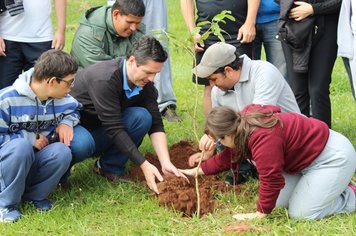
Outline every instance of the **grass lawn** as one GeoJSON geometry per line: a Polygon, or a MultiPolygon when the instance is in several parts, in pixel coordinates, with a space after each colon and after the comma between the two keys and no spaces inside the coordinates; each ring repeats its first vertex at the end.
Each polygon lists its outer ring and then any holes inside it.
{"type": "MultiPolygon", "coordinates": [[[[228,225],[233,224],[246,229],[245,235],[356,235],[356,215],[352,214],[332,216],[322,220],[302,222],[289,219],[284,209],[276,209],[267,219],[248,221],[241,225],[232,219],[231,215],[235,212],[255,212],[256,193],[259,182],[251,180],[244,186],[244,190],[240,195],[230,194],[218,194],[219,206],[213,214],[206,215],[200,219],[196,218],[183,218],[179,213],[158,206],[158,200],[152,197],[149,191],[141,186],[124,183],[120,184],[112,184],[93,173],[92,167],[94,158],[76,165],[70,180],[73,188],[70,192],[55,191],[51,197],[55,206],[50,212],[42,213],[36,211],[30,206],[25,204],[21,205],[22,218],[19,222],[12,224],[0,224],[0,235],[224,235],[228,234],[225,230],[228,225]]],[[[174,88],[178,102],[178,113],[184,120],[180,123],[165,123],[168,136],[169,146],[183,139],[196,140],[192,131],[192,118],[195,94],[198,94],[198,134],[202,134],[203,119],[201,99],[204,91],[199,87],[197,91],[191,80],[191,73],[192,59],[182,51],[171,49],[171,56],[174,81],[174,88]]],[[[340,59],[338,59],[334,70],[331,91],[333,118],[332,124],[334,129],[342,133],[350,139],[356,147],[356,104],[352,97],[347,77],[340,59]]],[[[66,44],[65,50],[69,52],[71,43],[80,16],[88,7],[106,4],[106,0],[68,0],[68,10],[66,44]]],[[[181,13],[178,0],[167,0],[169,15],[169,32],[183,39],[187,39],[188,35],[181,13]]],[[[143,153],[152,152],[152,148],[147,139],[140,148],[143,153]]]]}

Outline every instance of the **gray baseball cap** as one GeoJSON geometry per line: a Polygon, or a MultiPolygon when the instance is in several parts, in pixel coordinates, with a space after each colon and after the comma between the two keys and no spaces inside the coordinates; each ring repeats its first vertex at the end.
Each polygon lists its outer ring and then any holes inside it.
{"type": "Polygon", "coordinates": [[[200,64],[193,68],[192,72],[198,77],[202,78],[206,78],[212,74],[219,68],[227,65],[234,61],[236,57],[235,53],[236,49],[234,46],[222,42],[218,42],[209,47],[204,53],[204,54],[201,60],[200,64]]]}

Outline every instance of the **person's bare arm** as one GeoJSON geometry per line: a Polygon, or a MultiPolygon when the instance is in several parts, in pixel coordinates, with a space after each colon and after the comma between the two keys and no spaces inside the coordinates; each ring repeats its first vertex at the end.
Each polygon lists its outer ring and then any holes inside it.
{"type": "MultiPolygon", "coordinates": [[[[194,0],[181,0],[180,2],[181,8],[181,12],[184,19],[186,25],[190,33],[191,32],[192,32],[196,26],[195,19],[195,7],[194,0]]],[[[200,41],[201,35],[198,33],[197,33],[193,36],[194,38],[194,47],[195,51],[200,52],[198,51],[203,51],[204,43],[205,42],[199,42],[200,46],[196,43],[200,41]]]]}
{"type": "Polygon", "coordinates": [[[65,38],[66,18],[66,13],[67,1],[65,0],[54,0],[55,4],[56,20],[56,30],[53,39],[52,44],[52,48],[61,50],[64,48],[65,44],[65,38]]]}
{"type": "Polygon", "coordinates": [[[6,48],[5,43],[2,37],[0,37],[0,58],[2,56],[6,56],[5,50],[6,48]]]}
{"type": "Polygon", "coordinates": [[[244,23],[240,28],[238,32],[238,35],[237,40],[240,40],[241,43],[249,43],[253,41],[255,37],[256,33],[256,29],[255,27],[257,14],[260,2],[260,0],[248,0],[248,8],[247,15],[246,19],[244,23]]]}
{"type": "Polygon", "coordinates": [[[172,174],[178,177],[182,176],[181,175],[178,170],[172,163],[170,160],[170,156],[169,155],[167,142],[166,135],[164,132],[156,132],[152,134],[151,133],[150,137],[153,147],[157,155],[160,162],[162,168],[162,172],[165,174],[172,175],[172,174]]]}

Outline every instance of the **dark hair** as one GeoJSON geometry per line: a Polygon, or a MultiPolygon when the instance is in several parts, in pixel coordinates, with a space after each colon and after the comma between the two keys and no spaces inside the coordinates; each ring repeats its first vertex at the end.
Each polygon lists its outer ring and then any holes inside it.
{"type": "Polygon", "coordinates": [[[61,50],[52,49],[43,53],[37,60],[34,66],[33,78],[38,81],[41,81],[50,77],[63,78],[70,74],[75,74],[78,69],[78,65],[72,56],[65,52],[61,50]]]}
{"type": "Polygon", "coordinates": [[[163,47],[158,40],[151,36],[146,35],[146,36],[141,37],[138,41],[135,42],[127,53],[127,58],[128,60],[130,56],[134,56],[136,61],[138,65],[142,65],[146,64],[148,60],[152,60],[156,62],[161,62],[161,63],[165,62],[168,56],[166,51],[165,51],[163,47]]]}
{"type": "Polygon", "coordinates": [[[122,15],[130,15],[130,14],[135,16],[142,17],[145,15],[145,6],[142,0],[116,0],[112,7],[112,11],[117,10],[119,10],[122,15]]]}
{"type": "Polygon", "coordinates": [[[235,54],[236,57],[235,60],[229,64],[224,66],[219,68],[214,72],[212,73],[215,74],[220,73],[224,73],[225,69],[226,66],[228,66],[234,69],[234,70],[238,70],[241,69],[243,62],[243,58],[240,58],[240,56],[239,51],[238,53],[236,49],[235,54]]]}
{"type": "Polygon", "coordinates": [[[212,137],[216,139],[223,139],[225,135],[233,135],[236,148],[236,156],[233,161],[241,161],[249,155],[248,142],[249,138],[253,132],[257,128],[271,128],[278,124],[283,125],[281,120],[275,114],[272,110],[264,110],[261,108],[257,108],[251,109],[248,113],[242,114],[241,112],[237,112],[231,108],[226,106],[222,106],[213,108],[206,118],[205,129],[205,133],[212,137]]]}

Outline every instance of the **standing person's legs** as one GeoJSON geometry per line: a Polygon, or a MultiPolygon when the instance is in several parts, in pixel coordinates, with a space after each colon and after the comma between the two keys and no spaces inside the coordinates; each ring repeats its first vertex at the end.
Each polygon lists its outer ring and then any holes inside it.
{"type": "Polygon", "coordinates": [[[343,56],[343,61],[346,71],[348,75],[352,92],[352,94],[356,102],[356,61],[355,59],[351,60],[348,58],[344,58],[343,56]],[[351,69],[351,68],[355,68],[355,69],[351,69]]]}
{"type": "Polygon", "coordinates": [[[6,56],[4,57],[0,57],[0,89],[12,85],[12,84],[18,77],[22,72],[23,71],[24,61],[24,56],[23,56],[21,43],[12,41],[4,40],[6,47],[6,56]]]}
{"type": "Polygon", "coordinates": [[[309,90],[312,110],[311,114],[313,117],[323,121],[331,128],[331,109],[330,92],[331,76],[334,65],[337,55],[337,18],[333,17],[325,17],[325,29],[323,34],[320,38],[314,45],[311,52],[309,67],[309,90]],[[324,56],[319,56],[324,54],[327,47],[327,54],[324,56]]]}
{"type": "Polygon", "coordinates": [[[252,58],[250,59],[257,60],[261,60],[262,43],[263,41],[263,24],[258,23],[257,25],[256,23],[256,34],[255,38],[252,43],[253,50],[252,54],[252,58]]]}
{"type": "MultiPolygon", "coordinates": [[[[173,90],[173,83],[171,69],[170,57],[168,55],[168,57],[160,73],[157,74],[154,81],[154,84],[158,92],[158,96],[157,100],[160,112],[161,112],[163,118],[164,118],[171,122],[175,122],[180,121],[180,117],[177,115],[175,111],[177,106],[176,103],[176,97],[173,90]]],[[[167,51],[168,53],[168,48],[167,51]]]]}
{"type": "MultiPolygon", "coordinates": [[[[172,122],[180,121],[180,119],[175,112],[176,108],[176,97],[173,90],[173,83],[169,51],[164,40],[160,43],[167,49],[168,57],[160,73],[157,74],[154,81],[154,84],[158,92],[158,96],[157,100],[159,107],[160,113],[161,111],[163,117],[172,122]]],[[[168,23],[167,10],[165,0],[143,0],[146,8],[144,17],[142,21],[146,26],[146,34],[152,34],[152,30],[163,30],[168,31],[168,23]]]]}
{"type": "Polygon", "coordinates": [[[283,43],[282,42],[283,51],[285,56],[287,68],[287,77],[286,79],[288,83],[292,89],[297,102],[302,114],[306,115],[306,116],[310,117],[310,107],[309,84],[309,74],[307,73],[298,73],[293,70],[293,57],[291,48],[287,45],[283,43]]]}
{"type": "Polygon", "coordinates": [[[155,77],[154,84],[156,88],[158,91],[158,96],[157,100],[159,107],[160,112],[163,112],[167,107],[171,107],[171,109],[175,109],[176,107],[176,98],[174,94],[173,87],[173,83],[172,79],[171,68],[170,57],[168,57],[160,73],[158,73],[155,77]]]}
{"type": "Polygon", "coordinates": [[[246,43],[242,44],[236,41],[232,41],[234,42],[227,42],[236,47],[237,52],[241,55],[246,54],[249,58],[253,58],[253,43],[246,43]]]}
{"type": "Polygon", "coordinates": [[[60,142],[56,142],[51,144],[50,144],[41,150],[35,153],[35,160],[31,168],[26,180],[26,188],[23,197],[26,201],[41,201],[47,199],[49,194],[55,189],[60,179],[69,167],[71,160],[72,156],[70,148],[64,144],[60,142]]]}
{"type": "MultiPolygon", "coordinates": [[[[348,75],[351,87],[353,98],[354,96],[355,102],[356,100],[356,50],[354,50],[352,59],[346,58],[342,58],[345,66],[346,71],[348,75]]],[[[353,48],[356,48],[356,36],[354,33],[353,42],[353,48]]]]}
{"type": "MultiPolygon", "coordinates": [[[[99,162],[99,167],[103,169],[103,171],[117,176],[123,175],[125,171],[125,166],[127,161],[129,157],[126,155],[115,146],[103,127],[90,131],[94,139],[95,143],[96,149],[95,153],[102,155],[99,162]]],[[[125,129],[127,133],[136,146],[139,147],[144,137],[148,132],[152,125],[152,117],[150,113],[144,108],[140,107],[129,107],[124,110],[122,117],[125,129]]]]}
{"type": "Polygon", "coordinates": [[[262,26],[263,36],[263,45],[265,50],[267,61],[268,61],[278,68],[281,73],[286,79],[287,75],[287,71],[286,62],[283,51],[282,46],[280,41],[276,39],[275,35],[276,36],[278,32],[278,21],[276,20],[277,21],[267,22],[269,23],[259,24],[262,26]]]}
{"type": "MultiPolygon", "coordinates": [[[[203,112],[205,117],[207,116],[212,108],[211,93],[212,87],[209,83],[209,80],[205,78],[196,77],[193,73],[192,78],[193,83],[200,85],[204,85],[205,86],[203,96],[203,112]]],[[[201,60],[203,56],[204,52],[197,52],[195,55],[195,60],[196,64],[192,66],[194,67],[193,68],[200,63],[201,60]]],[[[212,45],[205,42],[205,43],[205,50],[212,45]]]]}
{"type": "Polygon", "coordinates": [[[313,163],[302,171],[302,176],[295,188],[293,193],[289,201],[289,214],[291,218],[306,219],[320,219],[333,214],[355,211],[356,205],[356,199],[355,192],[348,186],[355,171],[356,167],[356,154],[353,146],[347,138],[336,132],[330,130],[329,139],[323,151],[313,163]]]}
{"type": "Polygon", "coordinates": [[[47,41],[47,42],[27,43],[22,43],[22,51],[24,58],[23,71],[26,71],[34,66],[35,62],[40,56],[42,53],[50,49],[51,49],[51,47],[52,41],[47,41]]]}

